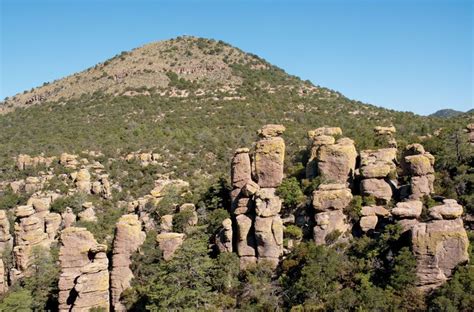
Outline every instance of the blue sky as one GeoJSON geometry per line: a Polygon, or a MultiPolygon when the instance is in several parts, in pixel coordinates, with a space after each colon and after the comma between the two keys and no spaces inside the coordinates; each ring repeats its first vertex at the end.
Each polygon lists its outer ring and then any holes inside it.
{"type": "Polygon", "coordinates": [[[341,92],[350,98],[393,109],[428,114],[442,108],[451,108],[465,111],[474,107],[473,88],[473,0],[406,0],[244,1],[208,1],[82,0],[1,0],[1,64],[0,99],[84,69],[124,51],[154,41],[167,39],[181,35],[191,35],[219,39],[260,56],[290,73],[318,84],[341,92]]]}

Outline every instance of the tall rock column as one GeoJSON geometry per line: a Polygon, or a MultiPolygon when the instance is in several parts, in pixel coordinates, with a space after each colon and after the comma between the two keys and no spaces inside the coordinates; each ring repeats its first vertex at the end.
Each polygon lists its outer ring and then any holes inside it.
{"type": "Polygon", "coordinates": [[[382,204],[386,204],[392,198],[393,194],[392,188],[396,188],[397,174],[396,162],[397,148],[382,148],[384,149],[372,150],[365,150],[360,152],[361,166],[359,170],[362,179],[360,187],[361,187],[361,194],[367,196],[374,196],[377,201],[382,204]]]}
{"type": "Polygon", "coordinates": [[[6,278],[4,266],[3,259],[0,259],[0,295],[4,294],[8,290],[8,286],[6,278]]]}
{"type": "Polygon", "coordinates": [[[137,215],[133,214],[122,215],[116,225],[116,232],[114,240],[113,249],[111,279],[111,301],[114,311],[126,311],[126,307],[120,302],[120,297],[123,291],[131,286],[130,283],[133,278],[133,273],[130,268],[131,261],[130,257],[143,243],[146,237],[145,231],[142,231],[142,227],[137,215]]]}
{"type": "Polygon", "coordinates": [[[61,243],[59,255],[59,260],[61,268],[58,287],[59,287],[59,311],[88,311],[93,308],[101,308],[108,312],[109,308],[109,283],[108,260],[106,254],[106,246],[98,244],[91,233],[84,228],[70,227],[63,230],[61,234],[61,243]]]}
{"type": "Polygon", "coordinates": [[[242,268],[257,261],[265,261],[276,267],[283,250],[283,225],[279,214],[281,209],[282,202],[275,193],[276,189],[281,183],[283,179],[283,172],[285,148],[284,140],[280,136],[286,129],[280,125],[266,125],[258,131],[260,139],[256,142],[251,163],[248,149],[238,149],[233,157],[231,170],[233,190],[231,196],[233,201],[232,208],[238,234],[234,236],[236,240],[237,252],[240,258],[242,268]]]}
{"type": "Polygon", "coordinates": [[[0,210],[0,253],[3,253],[5,249],[6,250],[10,250],[12,247],[12,237],[10,233],[10,224],[5,210],[0,210]]]}
{"type": "Polygon", "coordinates": [[[434,192],[433,184],[435,179],[434,172],[434,165],[435,157],[428,152],[426,152],[421,144],[411,144],[406,147],[403,153],[402,165],[405,175],[410,176],[411,182],[411,193],[410,198],[415,199],[419,199],[425,195],[429,195],[434,192]]]}

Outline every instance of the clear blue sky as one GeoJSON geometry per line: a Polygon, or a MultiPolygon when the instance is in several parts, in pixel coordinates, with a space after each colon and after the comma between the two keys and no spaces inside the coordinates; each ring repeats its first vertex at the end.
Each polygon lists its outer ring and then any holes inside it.
{"type": "Polygon", "coordinates": [[[0,99],[84,69],[124,51],[152,41],[168,39],[184,34],[219,39],[260,56],[290,73],[318,84],[341,92],[351,98],[397,110],[407,110],[426,115],[442,108],[451,108],[465,111],[474,107],[473,92],[473,0],[408,0],[244,1],[208,1],[82,0],[1,0],[1,78],[0,99]]]}

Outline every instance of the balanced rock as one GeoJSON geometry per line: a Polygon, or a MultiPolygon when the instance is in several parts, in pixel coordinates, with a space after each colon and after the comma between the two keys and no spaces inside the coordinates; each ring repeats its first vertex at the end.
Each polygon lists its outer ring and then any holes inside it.
{"type": "Polygon", "coordinates": [[[72,208],[68,207],[66,207],[66,211],[61,214],[63,227],[66,228],[71,227],[76,221],[76,216],[73,212],[72,208]]]}
{"type": "Polygon", "coordinates": [[[233,248],[233,239],[232,222],[230,218],[225,218],[222,223],[222,227],[218,233],[216,235],[215,239],[216,245],[220,253],[231,252],[232,252],[233,248]]]}
{"type": "Polygon", "coordinates": [[[260,137],[265,138],[270,138],[279,136],[284,133],[286,129],[285,128],[283,125],[271,124],[269,124],[264,126],[257,132],[260,137]]]}
{"type": "Polygon", "coordinates": [[[376,215],[373,215],[369,216],[362,216],[360,219],[359,223],[361,228],[363,232],[367,232],[367,231],[375,229],[378,222],[378,218],[376,215]]]}
{"type": "Polygon", "coordinates": [[[323,127],[308,131],[308,137],[312,139],[316,137],[324,135],[327,136],[338,136],[342,135],[342,131],[341,128],[337,127],[323,127]]]}
{"type": "Polygon", "coordinates": [[[120,302],[120,297],[124,290],[130,287],[130,283],[133,278],[133,273],[130,268],[131,261],[130,257],[143,243],[146,237],[146,233],[142,231],[142,227],[137,215],[133,214],[122,215],[117,222],[113,246],[112,267],[110,279],[111,285],[111,303],[115,311],[127,311],[126,307],[120,302]]]}

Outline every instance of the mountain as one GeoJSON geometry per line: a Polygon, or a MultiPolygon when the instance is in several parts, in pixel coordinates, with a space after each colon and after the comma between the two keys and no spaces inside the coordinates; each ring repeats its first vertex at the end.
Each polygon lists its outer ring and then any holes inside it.
{"type": "Polygon", "coordinates": [[[457,116],[458,116],[465,113],[464,112],[451,109],[441,109],[430,115],[431,117],[446,118],[457,116]]]}

